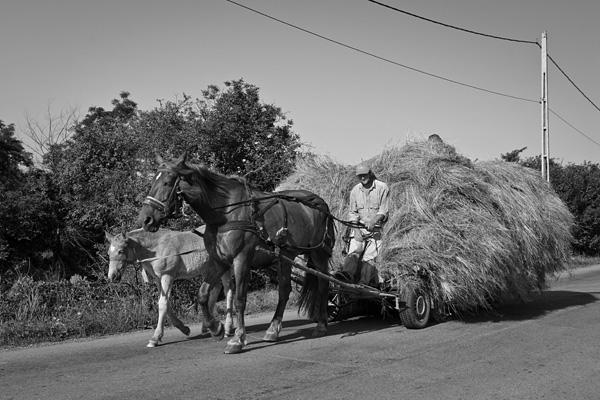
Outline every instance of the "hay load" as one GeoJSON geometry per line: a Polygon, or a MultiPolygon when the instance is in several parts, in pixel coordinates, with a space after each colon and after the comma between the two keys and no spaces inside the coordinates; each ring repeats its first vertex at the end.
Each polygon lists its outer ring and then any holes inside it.
{"type": "MultiPolygon", "coordinates": [[[[564,204],[540,177],[536,171],[503,161],[473,162],[457,153],[454,147],[437,140],[412,142],[402,147],[389,149],[369,161],[376,176],[390,186],[390,217],[384,228],[384,242],[377,268],[389,279],[401,284],[403,277],[419,270],[429,277],[433,299],[439,304],[448,304],[456,313],[490,307],[502,300],[518,298],[525,299],[531,292],[545,288],[548,277],[564,270],[570,252],[572,216],[564,204]]],[[[300,160],[295,173],[282,184],[281,188],[304,188],[319,194],[328,202],[334,215],[346,220],[349,191],[356,182],[352,167],[337,164],[327,157],[317,156],[300,160]]],[[[340,252],[336,251],[334,262],[338,265],[341,260],[340,252]]]]}

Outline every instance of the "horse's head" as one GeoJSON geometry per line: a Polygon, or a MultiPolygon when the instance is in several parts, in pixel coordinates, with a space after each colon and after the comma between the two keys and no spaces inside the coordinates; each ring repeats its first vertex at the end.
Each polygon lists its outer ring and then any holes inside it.
{"type": "Polygon", "coordinates": [[[127,238],[124,234],[112,235],[108,232],[105,232],[105,235],[110,244],[108,251],[109,261],[109,266],[108,277],[109,281],[120,281],[123,268],[124,268],[128,260],[127,238]]]}
{"type": "Polygon", "coordinates": [[[164,161],[160,156],[157,156],[159,167],[151,188],[143,203],[138,220],[142,225],[143,229],[147,231],[153,232],[157,231],[161,223],[172,215],[178,207],[180,201],[179,196],[180,170],[185,167],[185,160],[188,154],[184,153],[181,157],[171,162],[164,161]]]}

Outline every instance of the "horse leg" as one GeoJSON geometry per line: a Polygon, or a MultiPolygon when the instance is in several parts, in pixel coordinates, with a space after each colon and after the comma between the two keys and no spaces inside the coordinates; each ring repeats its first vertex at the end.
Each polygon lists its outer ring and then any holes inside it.
{"type": "Polygon", "coordinates": [[[224,336],[224,328],[222,323],[215,318],[213,312],[215,307],[214,306],[215,301],[210,299],[216,297],[213,293],[220,291],[220,283],[215,285],[204,281],[199,290],[199,303],[202,319],[202,331],[208,330],[215,339],[222,340],[224,336]]]}
{"type": "MultiPolygon", "coordinates": [[[[317,324],[312,333],[312,337],[318,337],[325,336],[327,332],[327,325],[328,313],[327,309],[329,289],[329,282],[325,279],[319,277],[315,277],[317,280],[317,286],[316,290],[313,314],[313,318],[317,324]]],[[[319,249],[312,251],[308,261],[319,271],[327,274],[329,255],[319,249]]]]}
{"type": "MultiPolygon", "coordinates": [[[[190,334],[190,328],[183,323],[172,310],[171,306],[167,303],[166,311],[169,319],[173,325],[175,327],[181,331],[184,335],[189,336],[190,334]]],[[[167,295],[167,301],[169,300],[173,279],[169,276],[170,281],[169,286],[169,291],[167,295]]],[[[163,281],[167,276],[163,275],[163,281]]]]}
{"type": "Polygon", "coordinates": [[[233,336],[233,330],[234,328],[232,312],[233,306],[233,292],[231,278],[231,274],[228,270],[221,278],[225,293],[226,299],[226,305],[225,328],[225,335],[229,337],[229,336],[233,336]]]}
{"type": "Polygon", "coordinates": [[[213,305],[219,293],[221,285],[221,278],[224,273],[229,273],[227,266],[217,262],[210,258],[208,261],[204,262],[200,268],[204,281],[199,291],[199,301],[202,317],[202,322],[203,326],[207,327],[213,337],[219,340],[223,339],[224,335],[224,328],[222,323],[215,319],[213,312],[213,305]],[[210,298],[212,294],[214,301],[211,305],[210,298]]]}
{"type": "MultiPolygon", "coordinates": [[[[211,319],[217,315],[216,304],[222,288],[221,284],[222,283],[218,282],[210,289],[206,287],[204,288],[209,290],[208,301],[208,308],[210,311],[210,313],[204,315],[211,315],[207,319],[211,319]]],[[[208,325],[205,325],[203,319],[201,326],[201,332],[204,333],[210,332],[208,325]]],[[[199,289],[199,304],[202,297],[202,293],[199,289]]]]}
{"type": "Polygon", "coordinates": [[[159,291],[158,310],[159,314],[156,328],[153,335],[149,341],[146,347],[156,347],[162,339],[164,331],[164,327],[165,317],[167,313],[168,307],[168,299],[171,288],[172,283],[172,279],[169,275],[164,275],[157,280],[157,283],[159,291]]]}
{"type": "Polygon", "coordinates": [[[275,313],[270,325],[265,334],[262,340],[269,342],[276,342],[279,338],[279,334],[282,328],[283,315],[288,301],[291,290],[291,264],[281,260],[278,271],[278,301],[275,313]]]}
{"type": "Polygon", "coordinates": [[[248,273],[247,254],[240,253],[235,259],[234,257],[233,266],[234,270],[236,287],[235,296],[235,304],[237,312],[237,328],[234,337],[229,340],[225,349],[225,354],[234,354],[242,352],[244,346],[247,344],[244,318],[247,295],[247,281],[248,273]]]}

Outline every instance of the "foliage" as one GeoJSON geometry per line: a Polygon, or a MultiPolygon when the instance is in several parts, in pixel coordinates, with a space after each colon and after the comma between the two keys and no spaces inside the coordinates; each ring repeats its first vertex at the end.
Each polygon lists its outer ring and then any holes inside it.
{"type": "MultiPolygon", "coordinates": [[[[157,168],[156,153],[169,157],[179,156],[186,150],[192,161],[206,165],[227,174],[247,175],[250,184],[262,189],[272,189],[293,167],[297,150],[300,145],[299,138],[291,130],[292,122],[286,119],[280,108],[261,102],[258,88],[241,80],[226,83],[223,90],[211,85],[204,91],[202,99],[193,99],[187,95],[172,101],[159,101],[157,108],[141,111],[127,92],[122,92],[109,109],[90,107],[86,115],[71,127],[63,127],[68,134],[39,148],[47,150],[43,157],[43,170],[22,170],[22,166],[31,166],[31,155],[25,152],[20,142],[13,138],[15,126],[0,124],[2,133],[0,149],[3,183],[10,184],[11,191],[3,191],[3,203],[0,207],[0,215],[5,223],[0,230],[0,272],[28,273],[38,277],[67,278],[76,272],[91,278],[101,274],[95,266],[101,264],[104,247],[104,230],[124,232],[135,228],[136,216],[157,168]]],[[[196,227],[203,222],[189,208],[184,215],[169,222],[169,228],[180,230],[196,227]]]]}
{"type": "Polygon", "coordinates": [[[2,201],[0,201],[0,214],[3,218],[3,222],[0,226],[0,274],[4,281],[11,280],[16,274],[27,273],[40,278],[49,278],[56,273],[59,277],[64,266],[60,260],[60,246],[58,233],[62,228],[62,223],[60,217],[60,208],[58,203],[55,189],[48,173],[44,171],[32,169],[24,175],[23,183],[20,187],[2,193],[2,201]]]}
{"type": "Polygon", "coordinates": [[[293,122],[285,117],[280,108],[262,103],[259,97],[259,88],[239,80],[225,83],[227,90],[221,91],[213,85],[203,92],[204,100],[200,102],[200,112],[209,139],[210,157],[209,163],[222,173],[248,176],[249,183],[261,190],[272,190],[280,181],[291,173],[295,164],[297,150],[300,146],[299,137],[291,131],[293,122]]]}
{"type": "MultiPolygon", "coordinates": [[[[22,276],[14,282],[12,286],[0,291],[0,347],[20,345],[125,332],[155,327],[158,311],[157,305],[158,293],[157,285],[136,283],[138,274],[133,270],[127,270],[122,283],[109,283],[91,282],[77,275],[73,276],[70,281],[63,280],[50,282],[37,281],[28,276],[22,276]]],[[[183,280],[174,282],[170,304],[173,311],[186,323],[196,323],[200,322],[196,301],[196,297],[201,281],[196,279],[189,281],[183,280]]],[[[250,294],[246,311],[250,313],[274,309],[277,302],[277,291],[263,286],[258,293],[250,294]]],[[[225,311],[225,303],[220,301],[217,305],[217,313],[223,318],[225,311]]],[[[297,296],[292,292],[291,306],[297,296]]],[[[171,323],[167,320],[167,327],[171,323]]]]}
{"type": "Polygon", "coordinates": [[[518,162],[520,159],[520,155],[523,151],[527,149],[527,147],[524,147],[520,149],[516,149],[512,151],[507,153],[501,154],[501,159],[507,162],[518,162]]]}
{"type": "Polygon", "coordinates": [[[22,178],[23,173],[19,167],[22,166],[26,167],[32,165],[32,158],[30,154],[25,151],[21,142],[14,137],[15,131],[14,124],[5,125],[0,119],[0,189],[5,190],[18,186],[22,178]]]}
{"type": "Polygon", "coordinates": [[[0,119],[0,218],[2,222],[0,226],[0,284],[11,280],[19,269],[26,271],[33,269],[51,254],[52,246],[46,247],[45,243],[53,236],[51,232],[58,228],[52,186],[47,174],[32,167],[32,156],[25,151],[21,142],[14,137],[14,125],[5,125],[0,119]]]}

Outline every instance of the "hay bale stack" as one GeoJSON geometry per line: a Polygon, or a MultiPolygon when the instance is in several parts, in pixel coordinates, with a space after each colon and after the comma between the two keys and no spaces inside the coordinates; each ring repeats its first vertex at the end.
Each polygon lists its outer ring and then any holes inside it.
{"type": "MultiPolygon", "coordinates": [[[[407,274],[414,274],[417,269],[425,271],[431,282],[432,295],[438,304],[447,304],[459,312],[491,307],[499,301],[517,298],[526,299],[531,292],[545,287],[547,277],[564,270],[570,252],[572,216],[563,203],[535,171],[515,164],[498,161],[475,163],[457,153],[453,147],[440,141],[418,141],[399,148],[391,148],[370,160],[372,168],[379,179],[390,185],[391,207],[390,217],[384,229],[384,243],[378,267],[400,286],[407,274]]],[[[336,165],[330,160],[320,161],[325,167],[313,169],[317,162],[308,163],[303,160],[294,174],[284,183],[283,187],[305,188],[323,196],[338,216],[345,220],[349,190],[355,183],[352,167],[336,165]],[[340,182],[337,187],[328,182],[340,182]],[[336,178],[328,178],[333,172],[336,178]]]]}

